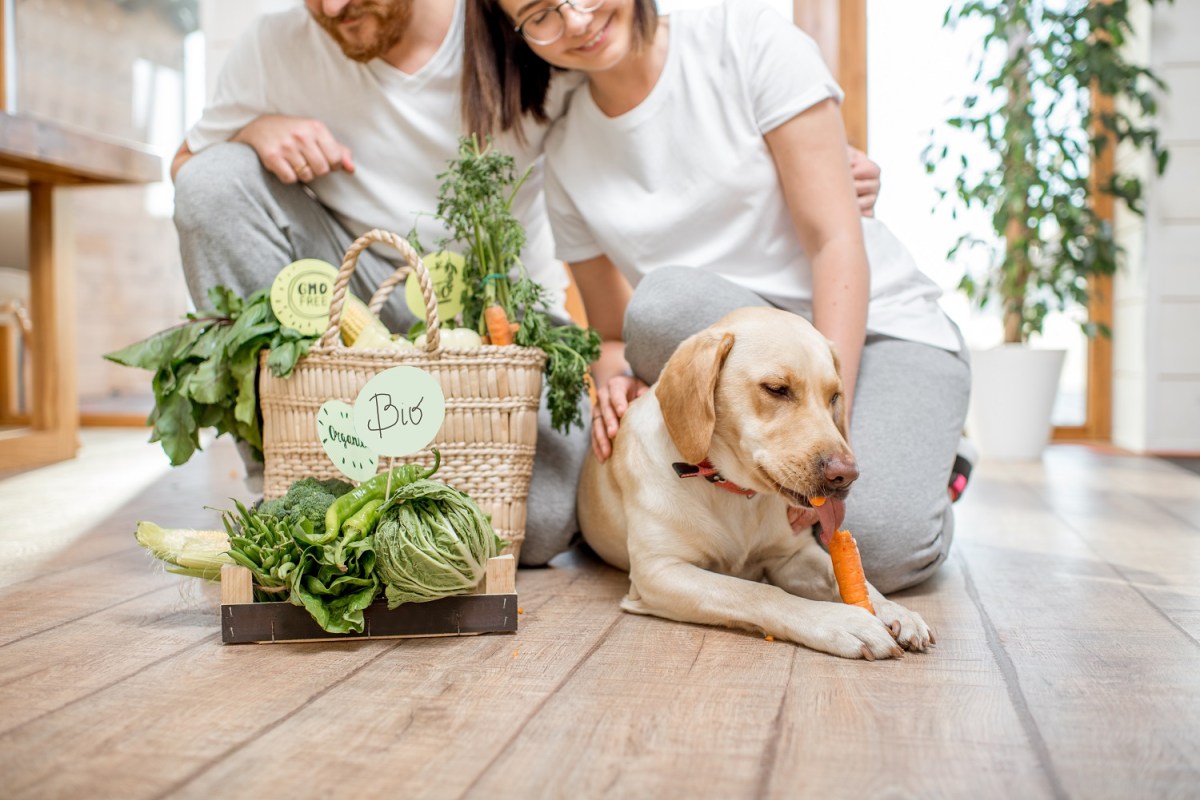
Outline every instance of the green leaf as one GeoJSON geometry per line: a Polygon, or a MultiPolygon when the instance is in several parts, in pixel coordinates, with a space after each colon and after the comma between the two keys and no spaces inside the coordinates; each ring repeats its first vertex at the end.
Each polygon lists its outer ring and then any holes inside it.
{"type": "Polygon", "coordinates": [[[111,353],[106,354],[102,357],[120,365],[152,370],[157,370],[177,359],[176,353],[189,347],[204,332],[204,328],[193,325],[184,325],[168,329],[155,334],[147,339],[111,353]]]}
{"type": "Polygon", "coordinates": [[[214,427],[219,434],[229,433],[250,445],[253,453],[261,459],[261,434],[256,383],[259,353],[276,339],[286,343],[278,357],[281,369],[290,372],[315,339],[281,327],[270,307],[269,291],[263,289],[244,300],[227,288],[218,286],[208,292],[212,308],[190,314],[184,323],[105,356],[116,363],[155,371],[151,382],[156,404],[147,421],[153,426],[150,441],[161,443],[173,465],[184,464],[199,447],[199,429],[214,427]]]}

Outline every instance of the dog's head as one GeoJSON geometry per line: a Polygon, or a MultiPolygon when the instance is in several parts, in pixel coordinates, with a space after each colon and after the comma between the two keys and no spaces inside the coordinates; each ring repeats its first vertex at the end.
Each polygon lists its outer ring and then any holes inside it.
{"type": "Polygon", "coordinates": [[[780,495],[792,505],[808,505],[812,496],[844,497],[859,473],[847,441],[839,362],[831,344],[803,318],[788,312],[767,308],[748,308],[734,311],[709,328],[684,341],[666,364],[655,390],[670,437],[686,462],[697,463],[708,457],[728,480],[754,490],[780,495]]]}

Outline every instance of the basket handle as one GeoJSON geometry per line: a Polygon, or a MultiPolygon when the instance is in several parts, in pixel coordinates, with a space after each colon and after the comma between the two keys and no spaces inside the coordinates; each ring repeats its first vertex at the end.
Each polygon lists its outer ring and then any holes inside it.
{"type": "Polygon", "coordinates": [[[375,228],[356,239],[347,251],[336,278],[331,299],[329,327],[320,339],[320,347],[330,348],[337,339],[348,285],[356,266],[359,255],[373,243],[388,244],[401,253],[407,263],[383,281],[371,298],[368,307],[371,312],[377,315],[394,288],[412,272],[416,272],[426,309],[426,352],[434,352],[440,347],[440,325],[433,283],[428,271],[420,257],[406,240],[391,232],[375,228]]]}

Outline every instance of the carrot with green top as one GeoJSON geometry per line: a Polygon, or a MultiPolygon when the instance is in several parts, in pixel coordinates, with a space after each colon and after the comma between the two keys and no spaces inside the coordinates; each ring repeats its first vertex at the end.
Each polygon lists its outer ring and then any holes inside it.
{"type": "Polygon", "coordinates": [[[503,346],[513,344],[513,331],[506,313],[502,306],[497,303],[487,307],[484,312],[484,318],[488,333],[489,340],[492,345],[503,346]]]}

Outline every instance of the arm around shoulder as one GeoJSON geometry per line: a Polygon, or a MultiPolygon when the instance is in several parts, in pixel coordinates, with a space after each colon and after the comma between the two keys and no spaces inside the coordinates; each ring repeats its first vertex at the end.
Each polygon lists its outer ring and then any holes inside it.
{"type": "Polygon", "coordinates": [[[173,182],[175,181],[178,173],[183,164],[192,157],[193,153],[185,139],[179,147],[172,160],[170,170],[170,175],[173,182]]]}
{"type": "Polygon", "coordinates": [[[841,361],[848,417],[865,337],[870,278],[862,234],[861,220],[850,170],[847,148],[839,110],[834,100],[826,100],[770,130],[764,137],[775,162],[781,185],[801,245],[812,263],[813,325],[835,344],[841,361]]]}

